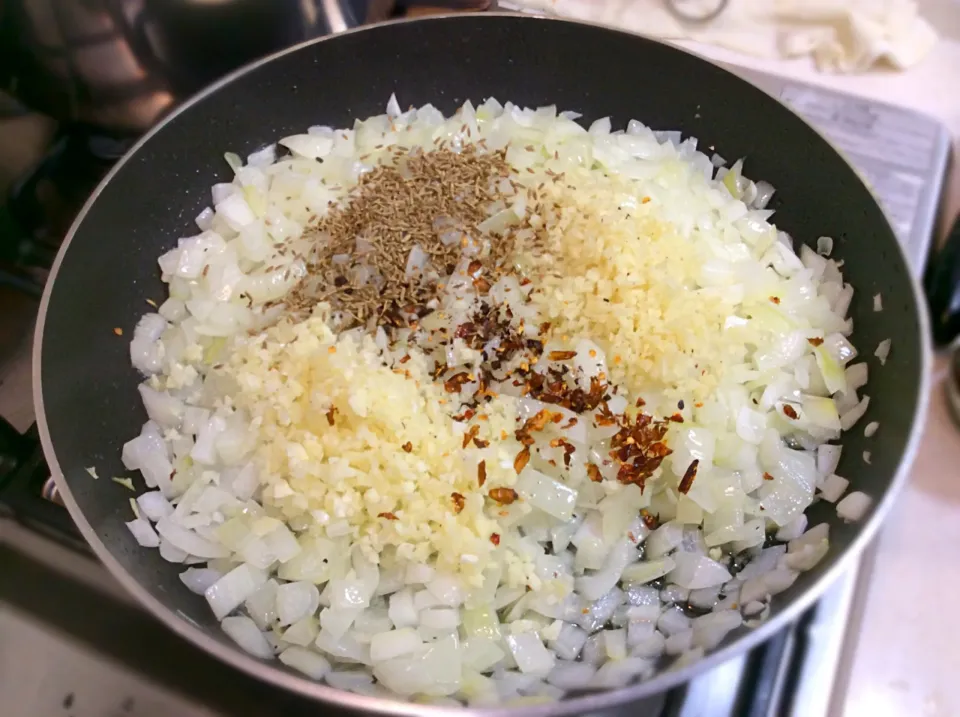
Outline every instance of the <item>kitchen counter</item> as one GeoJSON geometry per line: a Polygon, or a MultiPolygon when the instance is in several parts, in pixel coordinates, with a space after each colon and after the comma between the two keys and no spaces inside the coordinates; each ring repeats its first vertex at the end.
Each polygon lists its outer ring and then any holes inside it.
{"type": "MultiPolygon", "coordinates": [[[[929,414],[921,448],[899,508],[878,539],[873,564],[865,571],[858,588],[859,609],[844,654],[842,675],[833,696],[831,714],[840,717],[954,717],[960,714],[960,687],[953,666],[960,664],[960,613],[925,600],[927,594],[952,595],[960,588],[960,567],[953,555],[953,546],[960,544],[960,483],[955,478],[960,460],[960,433],[952,422],[944,399],[942,380],[946,370],[945,356],[936,357],[929,414]]],[[[904,73],[878,71],[858,77],[819,74],[806,60],[774,62],[746,57],[723,49],[681,42],[688,49],[716,60],[904,106],[937,117],[953,134],[954,157],[945,195],[939,233],[941,239],[960,210],[960,0],[929,0],[920,3],[924,15],[936,26],[943,40],[922,64],[904,73]]]]}

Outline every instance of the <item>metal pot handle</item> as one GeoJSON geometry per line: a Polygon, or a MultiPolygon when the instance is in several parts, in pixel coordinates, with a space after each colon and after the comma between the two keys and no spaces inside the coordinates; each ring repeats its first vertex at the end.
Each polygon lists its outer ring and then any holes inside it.
{"type": "MultiPolygon", "coordinates": [[[[497,0],[403,0],[402,4],[391,0],[370,0],[367,16],[363,19],[361,24],[369,24],[386,20],[396,5],[401,4],[408,9],[417,7],[434,9],[444,11],[481,11],[495,9],[497,0]]],[[[352,14],[344,12],[342,0],[316,0],[319,13],[323,18],[325,24],[331,34],[338,34],[354,27],[355,23],[352,14]]]]}

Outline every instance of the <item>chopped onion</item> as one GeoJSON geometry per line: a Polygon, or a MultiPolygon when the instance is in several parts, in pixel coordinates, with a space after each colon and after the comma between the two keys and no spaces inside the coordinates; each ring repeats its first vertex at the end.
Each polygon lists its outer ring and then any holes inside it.
{"type": "Polygon", "coordinates": [[[242,603],[267,580],[264,572],[251,567],[245,564],[241,564],[212,584],[205,592],[206,599],[217,618],[222,619],[242,603]]]}
{"type": "Polygon", "coordinates": [[[245,651],[257,657],[264,659],[273,657],[274,653],[268,642],[252,620],[248,617],[242,616],[225,617],[221,622],[221,629],[245,651]]]}
{"type": "Polygon", "coordinates": [[[876,356],[882,365],[885,365],[891,349],[892,341],[891,339],[883,339],[878,345],[874,355],[876,356]]]}
{"type": "Polygon", "coordinates": [[[870,401],[870,397],[865,395],[861,399],[856,406],[845,412],[840,417],[840,421],[842,430],[847,431],[855,425],[866,412],[870,401]]]}
{"type": "Polygon", "coordinates": [[[160,546],[160,539],[153,527],[148,521],[142,518],[136,518],[135,520],[124,523],[136,540],[141,547],[155,548],[160,546]]]}
{"type": "Polygon", "coordinates": [[[179,578],[190,591],[196,594],[203,595],[209,587],[222,577],[222,573],[210,568],[189,568],[180,574],[179,578]]]}
{"type": "Polygon", "coordinates": [[[875,421],[867,424],[864,430],[864,436],[869,438],[875,434],[879,427],[880,423],[875,421]]]}
{"type": "Polygon", "coordinates": [[[331,669],[329,661],[314,651],[297,646],[290,646],[278,655],[278,659],[284,664],[303,673],[314,680],[321,680],[331,669]]]}
{"type": "Polygon", "coordinates": [[[555,665],[555,656],[545,647],[535,633],[521,633],[523,634],[506,636],[505,640],[521,672],[531,674],[546,676],[555,665]]]}
{"type": "Polygon", "coordinates": [[[874,312],[880,312],[883,310],[881,294],[877,293],[873,298],[873,308],[874,312]]]}

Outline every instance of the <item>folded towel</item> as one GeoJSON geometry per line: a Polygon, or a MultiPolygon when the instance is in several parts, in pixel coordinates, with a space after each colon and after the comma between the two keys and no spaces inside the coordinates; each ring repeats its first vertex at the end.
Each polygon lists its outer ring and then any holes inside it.
{"type": "Polygon", "coordinates": [[[721,13],[706,23],[685,21],[667,5],[669,1],[687,17],[704,17],[720,6],[720,0],[500,0],[501,8],[556,15],[606,24],[666,40],[692,40],[762,57],[783,57],[812,56],[821,72],[859,73],[881,64],[904,70],[920,62],[937,43],[937,33],[920,15],[914,0],[731,0],[721,13]]]}

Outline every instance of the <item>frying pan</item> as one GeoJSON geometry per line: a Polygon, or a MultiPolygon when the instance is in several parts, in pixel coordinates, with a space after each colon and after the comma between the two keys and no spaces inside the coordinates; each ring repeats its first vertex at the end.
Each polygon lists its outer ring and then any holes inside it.
{"type": "MultiPolygon", "coordinates": [[[[874,198],[843,158],[817,133],[777,101],[737,77],[691,54],[641,37],[596,26],[551,19],[491,14],[420,19],[364,28],[295,47],[242,69],[195,97],[146,135],[110,173],[84,208],[58,254],[42,300],[34,348],[35,404],[44,451],[72,516],[100,559],[151,612],[192,643],[253,676],[342,708],[392,715],[450,714],[458,711],[350,694],[306,679],[277,662],[264,662],[242,652],[221,631],[203,599],[183,589],[175,566],[137,545],[122,523],[129,519],[128,493],[108,480],[93,481],[84,468],[96,464],[101,475],[121,475],[120,446],[136,434],[145,417],[136,389],[139,377],[129,364],[128,339],[148,300],[165,296],[155,259],[195,230],[192,220],[207,203],[211,184],[230,180],[222,152],[229,150],[245,154],[315,123],[348,127],[354,119],[378,114],[393,91],[404,105],[431,103],[450,113],[468,98],[476,102],[492,96],[530,107],[551,104],[583,113],[585,123],[609,115],[617,127],[634,117],[655,129],[679,130],[728,158],[745,157],[748,176],[766,179],[777,187],[776,223],[798,240],[813,245],[820,235],[832,235],[847,278],[857,289],[851,310],[856,329],[852,338],[870,365],[868,420],[880,422],[879,438],[867,439],[856,429],[845,435],[840,473],[875,500],[863,521],[849,525],[837,520],[833,505],[821,503],[810,508],[811,523],[831,522],[831,551],[822,562],[774,600],[771,618],[756,630],[736,630],[706,659],[617,691],[579,696],[551,705],[523,707],[523,715],[580,714],[662,692],[764,640],[809,606],[874,534],[892,507],[917,448],[926,406],[928,365],[927,320],[920,294],[897,241],[874,198]],[[873,347],[890,336],[895,344],[885,367],[872,356],[873,347]],[[872,312],[872,296],[883,294],[883,313],[872,312]]],[[[519,714],[518,708],[484,713],[519,714]]]]}

